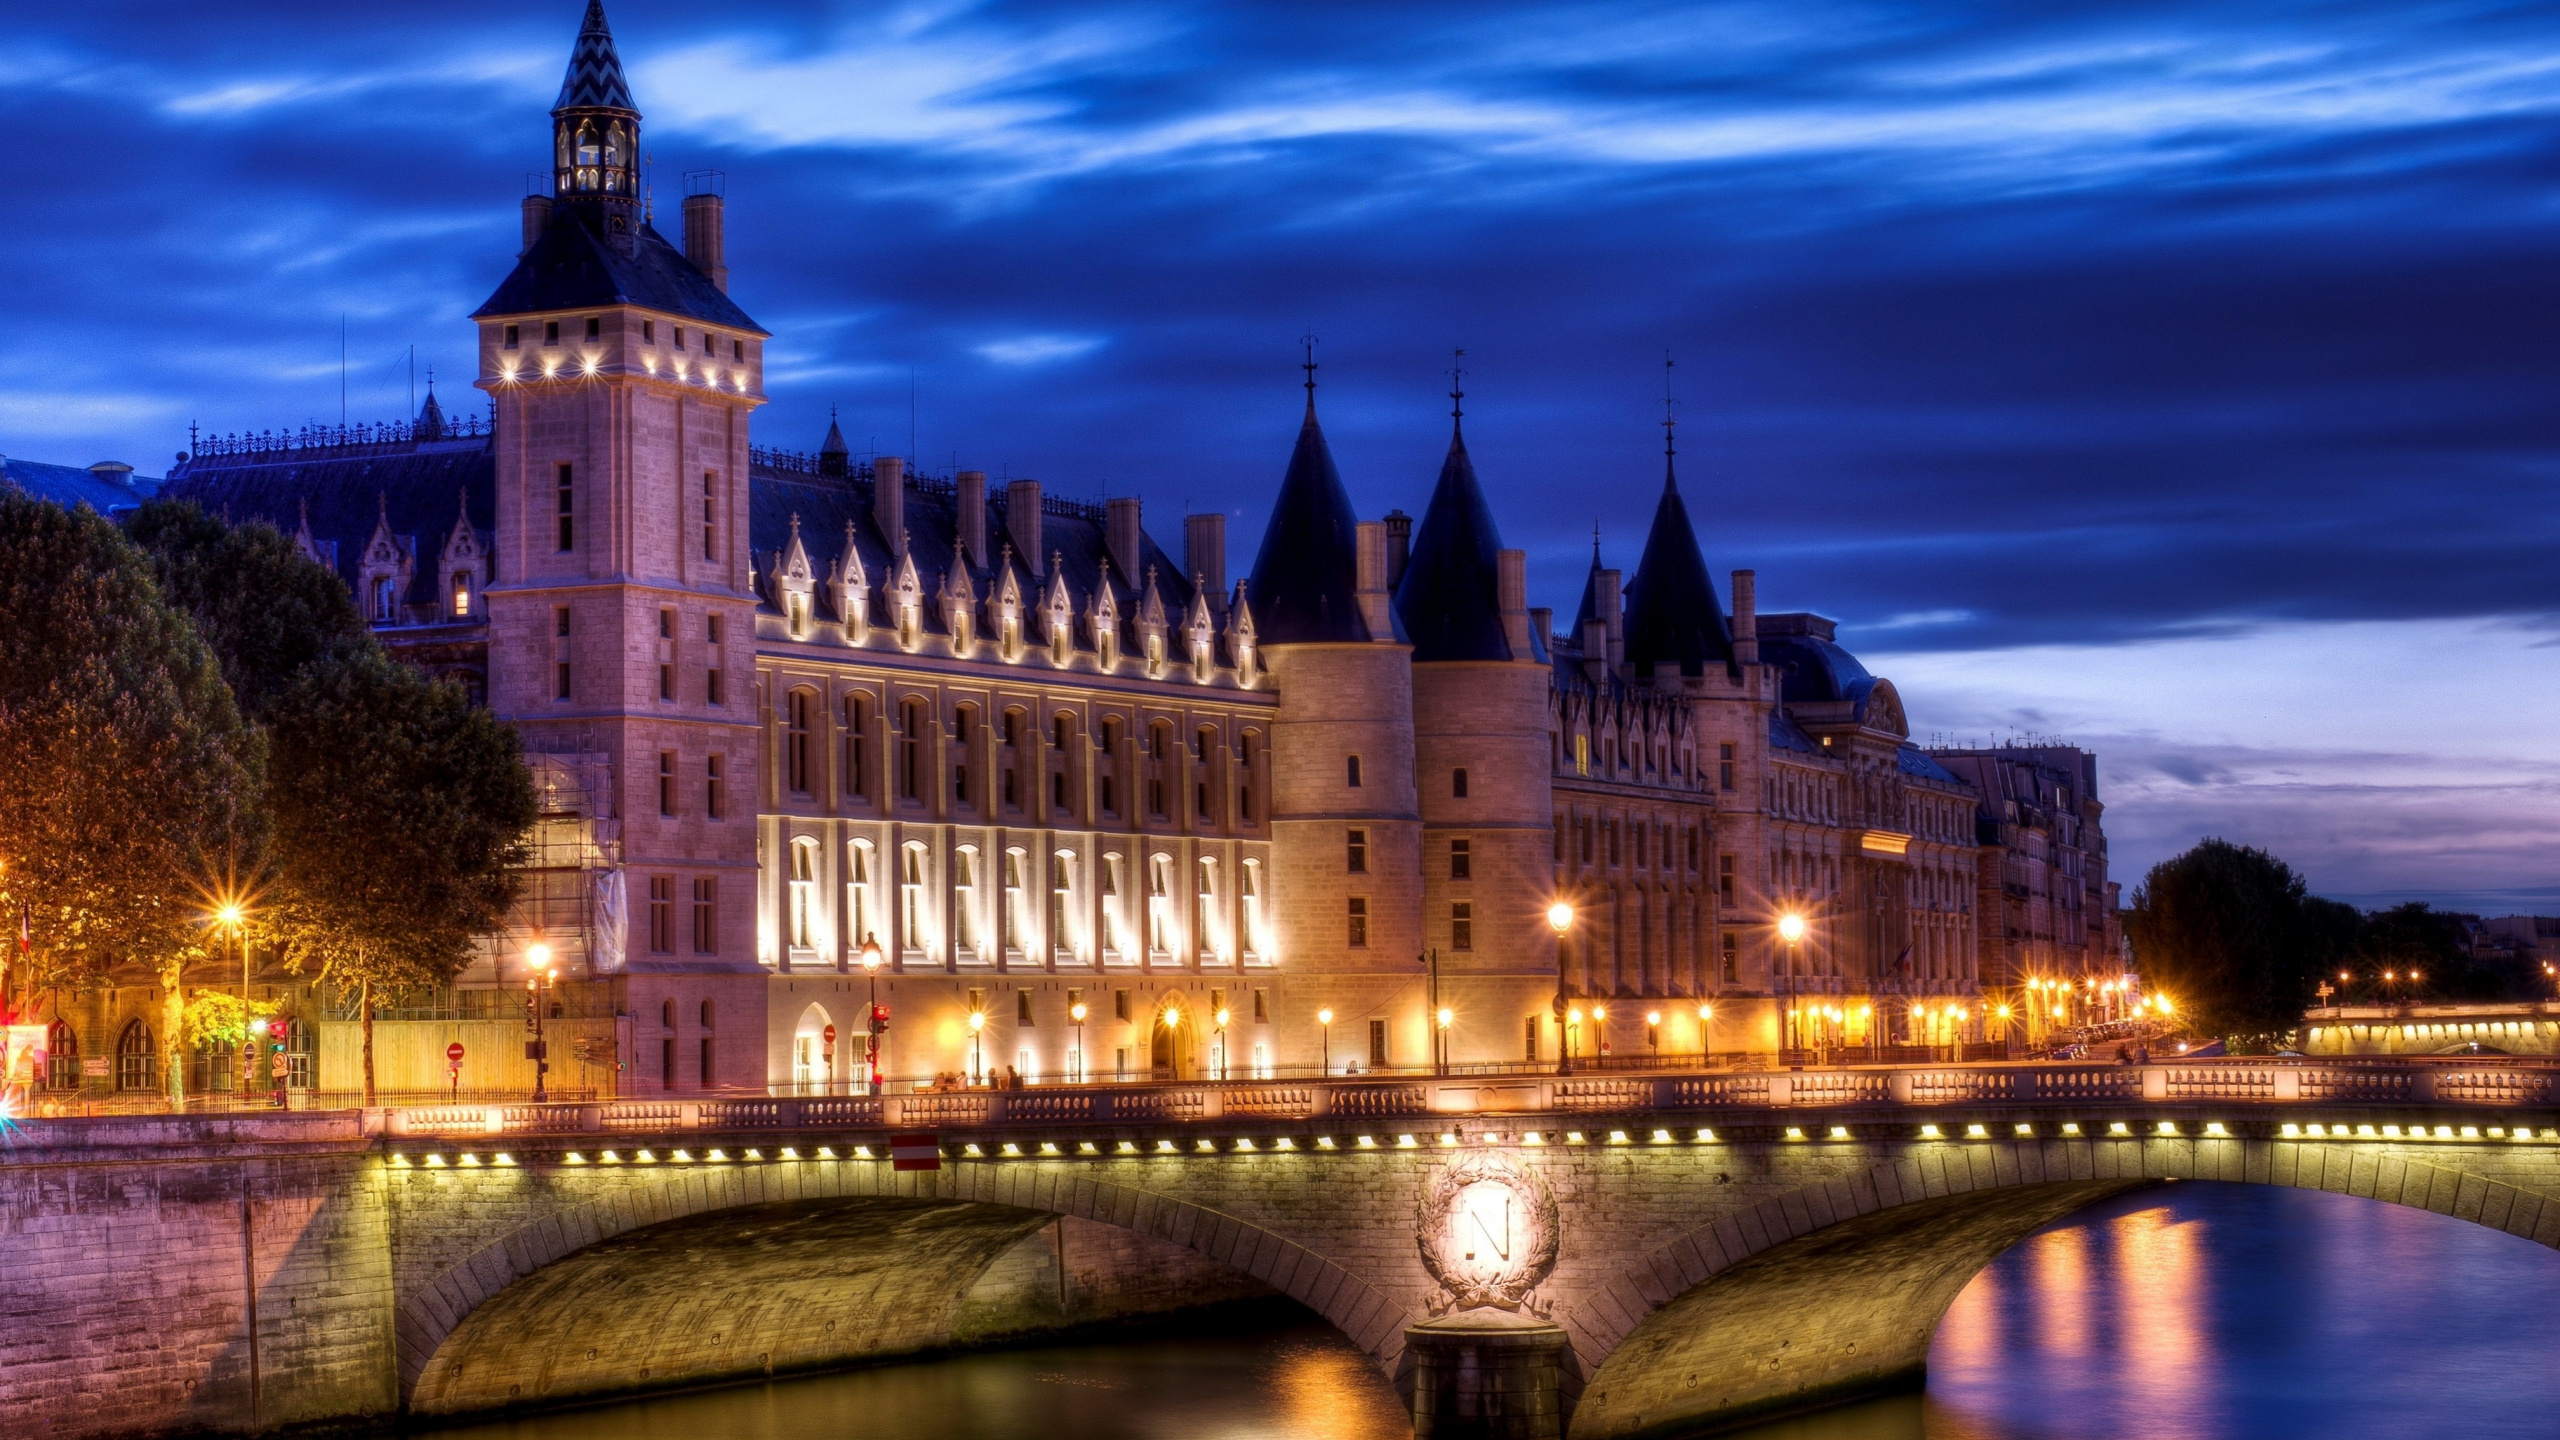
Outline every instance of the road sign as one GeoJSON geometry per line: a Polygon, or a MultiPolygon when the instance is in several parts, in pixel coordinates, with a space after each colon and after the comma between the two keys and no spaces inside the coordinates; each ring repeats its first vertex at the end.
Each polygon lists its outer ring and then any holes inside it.
{"type": "Polygon", "coordinates": [[[937,1132],[932,1132],[893,1134],[890,1138],[894,1171],[938,1171],[941,1167],[937,1132]]]}
{"type": "Polygon", "coordinates": [[[823,1036],[823,1043],[831,1054],[837,1042],[837,1031],[834,1025],[830,1024],[824,1027],[823,1036]]]}
{"type": "Polygon", "coordinates": [[[457,1041],[448,1045],[446,1052],[446,1057],[450,1066],[458,1068],[463,1063],[465,1056],[465,1048],[463,1044],[457,1041]]]}

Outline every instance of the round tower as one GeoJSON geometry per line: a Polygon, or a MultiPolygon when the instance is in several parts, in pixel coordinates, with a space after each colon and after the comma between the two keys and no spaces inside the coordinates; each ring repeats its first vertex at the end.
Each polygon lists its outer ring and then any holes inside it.
{"type": "Polygon", "coordinates": [[[1317,420],[1310,362],[1307,413],[1245,592],[1279,703],[1271,735],[1273,935],[1284,972],[1281,1057],[1289,1065],[1329,1059],[1331,1070],[1428,1063],[1430,1043],[1424,1016],[1421,833],[1415,791],[1411,649],[1397,627],[1389,589],[1386,527],[1358,522],[1317,420]]]}

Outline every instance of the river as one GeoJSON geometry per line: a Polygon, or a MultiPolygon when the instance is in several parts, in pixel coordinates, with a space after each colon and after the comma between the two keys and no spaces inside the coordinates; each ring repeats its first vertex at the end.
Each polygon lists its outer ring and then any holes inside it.
{"type": "MultiPolygon", "coordinates": [[[[2363,1440],[2446,1434],[2481,1440],[2560,1435],[2560,1254],[2450,1218],[2330,1193],[2186,1182],[2119,1197],[2035,1234],[1984,1270],[1953,1304],[1933,1344],[1927,1392],[1736,1432],[1737,1440],[2261,1440],[2288,1435],[2363,1440]]],[[[1324,1326],[1306,1322],[1097,1345],[1000,1352],[626,1403],[440,1432],[441,1440],[1347,1440],[1410,1440],[1395,1393],[1349,1344],[1324,1326]]]]}

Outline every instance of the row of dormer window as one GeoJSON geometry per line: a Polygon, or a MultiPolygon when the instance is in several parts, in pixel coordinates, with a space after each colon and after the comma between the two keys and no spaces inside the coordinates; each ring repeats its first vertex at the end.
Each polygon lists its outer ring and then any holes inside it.
{"type": "MultiPolygon", "coordinates": [[[[543,321],[544,334],[543,343],[547,348],[562,344],[562,322],[558,320],[543,321]]],[[[522,346],[521,325],[510,323],[503,327],[503,349],[516,350],[522,346]]],[[[583,320],[584,338],[588,343],[601,341],[601,317],[589,316],[583,320]]],[[[703,355],[716,356],[721,337],[707,330],[698,331],[703,355]]],[[[683,350],[690,348],[686,327],[671,326],[672,349],[683,350]]],[[[643,319],[641,328],[643,344],[654,346],[658,343],[655,320],[643,319]]],[[[729,337],[729,346],[733,361],[744,361],[743,338],[729,337]]]]}

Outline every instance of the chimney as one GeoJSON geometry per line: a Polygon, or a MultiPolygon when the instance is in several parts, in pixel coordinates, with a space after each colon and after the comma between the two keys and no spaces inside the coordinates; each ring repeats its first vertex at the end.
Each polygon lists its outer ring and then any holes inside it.
{"type": "Polygon", "coordinates": [[[522,202],[522,247],[519,254],[528,253],[539,240],[549,225],[552,216],[553,202],[550,197],[543,195],[526,195],[522,202]]]}
{"type": "Polygon", "coordinates": [[[905,514],[905,482],[903,457],[885,456],[874,460],[875,518],[892,557],[903,557],[907,549],[905,514]]]}
{"type": "Polygon", "coordinates": [[[1392,590],[1399,586],[1408,563],[1413,522],[1410,516],[1398,509],[1390,511],[1383,521],[1386,538],[1386,588],[1392,590]]]}
{"type": "Polygon", "coordinates": [[[1603,619],[1596,616],[1583,624],[1578,638],[1582,654],[1582,667],[1587,678],[1596,685],[1604,683],[1609,673],[1608,623],[1603,619]]]}
{"type": "Polygon", "coordinates": [[[687,195],[683,202],[684,251],[687,259],[723,293],[727,292],[728,274],[725,262],[724,226],[724,198],[716,193],[687,195]]]}
{"type": "Polygon", "coordinates": [[[1006,498],[1005,528],[1017,554],[1023,558],[1031,575],[1038,578],[1045,575],[1048,556],[1042,537],[1042,493],[1040,483],[1035,479],[1009,481],[1006,498]]]}
{"type": "Polygon", "coordinates": [[[1226,515],[1222,512],[1186,515],[1184,565],[1188,577],[1195,579],[1213,611],[1223,612],[1227,602],[1226,566],[1226,515]]]}
{"type": "Polygon", "coordinates": [[[1599,618],[1605,623],[1606,661],[1609,668],[1614,670],[1623,663],[1624,645],[1623,576],[1620,570],[1606,569],[1600,572],[1600,586],[1598,598],[1599,618]]]}
{"type": "Polygon", "coordinates": [[[1138,497],[1113,497],[1107,503],[1106,544],[1113,566],[1123,583],[1135,587],[1143,582],[1141,504],[1138,497]]]}
{"type": "Polygon", "coordinates": [[[1744,665],[1757,664],[1759,659],[1756,632],[1756,576],[1753,570],[1736,570],[1732,575],[1734,652],[1737,662],[1744,665]]]}
{"type": "Polygon", "coordinates": [[[1372,642],[1391,643],[1395,638],[1387,576],[1390,546],[1387,522],[1377,522],[1359,522],[1356,527],[1356,601],[1372,642]]]}
{"type": "MultiPolygon", "coordinates": [[[[1548,646],[1552,632],[1553,610],[1549,607],[1536,607],[1528,612],[1533,643],[1538,646],[1548,646]]],[[[1534,651],[1519,658],[1533,658],[1534,651]]]]}
{"type": "Polygon", "coordinates": [[[965,470],[956,474],[955,522],[957,535],[971,562],[982,567],[990,564],[986,530],[986,478],[983,471],[965,470]]]}
{"type": "Polygon", "coordinates": [[[1530,643],[1531,612],[1526,607],[1525,550],[1504,549],[1499,551],[1497,576],[1498,606],[1512,659],[1525,661],[1534,658],[1530,643]]]}

